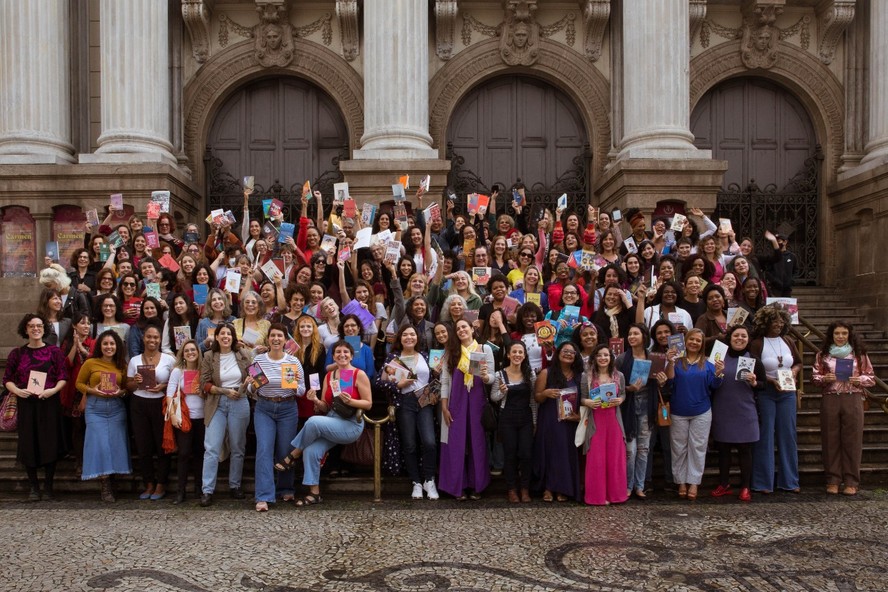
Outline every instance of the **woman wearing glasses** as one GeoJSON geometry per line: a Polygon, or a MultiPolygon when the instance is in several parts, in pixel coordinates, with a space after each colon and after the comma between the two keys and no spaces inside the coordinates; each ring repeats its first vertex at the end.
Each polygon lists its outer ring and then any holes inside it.
{"type": "Polygon", "coordinates": [[[580,325],[590,320],[578,313],[581,304],[580,297],[580,288],[572,284],[563,287],[559,304],[559,311],[557,314],[552,311],[546,314],[546,319],[552,321],[557,332],[556,336],[555,345],[557,347],[566,342],[571,341],[575,329],[580,325]]]}
{"type": "Polygon", "coordinates": [[[174,218],[168,213],[161,213],[157,221],[157,232],[161,245],[168,244],[173,250],[176,257],[180,254],[184,246],[184,241],[175,236],[176,228],[174,218]]]}

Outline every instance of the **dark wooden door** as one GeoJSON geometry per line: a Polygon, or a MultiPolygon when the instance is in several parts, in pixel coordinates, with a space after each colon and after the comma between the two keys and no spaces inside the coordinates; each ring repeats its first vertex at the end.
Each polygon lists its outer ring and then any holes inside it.
{"type": "MultiPolygon", "coordinates": [[[[239,179],[246,175],[254,175],[256,184],[267,190],[277,181],[286,191],[295,186],[299,188],[305,180],[316,180],[326,172],[337,168],[335,160],[348,144],[346,127],[338,108],[330,97],[312,84],[293,78],[276,78],[257,81],[235,92],[221,107],[213,123],[208,139],[208,147],[211,155],[219,160],[212,169],[213,175],[239,179]]],[[[207,192],[213,202],[212,194],[225,185],[211,178],[207,192]]],[[[223,204],[216,198],[217,208],[223,204]]]]}
{"type": "Polygon", "coordinates": [[[565,94],[545,82],[531,78],[511,75],[493,79],[472,90],[457,106],[450,121],[447,138],[452,151],[464,159],[460,168],[475,174],[487,188],[497,181],[509,188],[519,177],[529,188],[536,184],[546,187],[553,187],[560,177],[575,166],[574,159],[583,154],[584,145],[588,143],[585,128],[577,108],[565,94]]]}
{"type": "Polygon", "coordinates": [[[714,158],[728,161],[729,166],[724,178],[723,188],[733,184],[745,189],[752,179],[762,188],[772,184],[782,189],[794,176],[805,168],[805,161],[814,155],[817,140],[811,120],[801,103],[788,91],[767,81],[753,78],[743,78],[723,83],[706,94],[695,107],[691,119],[691,130],[695,137],[695,144],[698,148],[712,150],[714,158]]]}

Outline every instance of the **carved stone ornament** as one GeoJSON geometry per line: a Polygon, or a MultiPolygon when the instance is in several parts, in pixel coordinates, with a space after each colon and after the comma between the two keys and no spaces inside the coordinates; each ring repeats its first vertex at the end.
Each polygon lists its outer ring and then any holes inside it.
{"type": "Polygon", "coordinates": [[[193,57],[200,64],[204,64],[209,57],[210,40],[211,2],[203,0],[181,0],[181,10],[184,23],[188,31],[191,40],[193,57]]]}
{"type": "Polygon", "coordinates": [[[435,0],[434,10],[436,21],[436,54],[439,59],[446,61],[452,57],[458,10],[458,4],[457,0],[435,0]]]}
{"type": "Polygon", "coordinates": [[[780,30],[774,26],[774,22],[783,11],[785,0],[764,2],[750,1],[745,2],[743,7],[744,21],[742,28],[741,47],[741,58],[745,66],[751,69],[755,68],[770,69],[776,64],[778,56],[778,45],[780,37],[780,30]]]}
{"type": "Polygon", "coordinates": [[[585,38],[584,49],[587,57],[594,62],[600,58],[603,38],[609,20],[611,8],[611,4],[610,0],[580,0],[580,6],[582,10],[585,26],[585,38]]]}
{"type": "Polygon", "coordinates": [[[357,0],[336,0],[336,13],[339,23],[343,56],[346,61],[353,61],[360,53],[358,18],[359,20],[359,8],[357,0]]]}
{"type": "Polygon", "coordinates": [[[825,0],[817,6],[818,28],[820,33],[819,56],[822,62],[827,65],[831,63],[834,57],[836,48],[841,39],[844,32],[853,19],[855,14],[856,0],[825,0]]]}
{"type": "Polygon", "coordinates": [[[537,9],[537,0],[504,0],[505,18],[501,26],[500,41],[500,51],[503,61],[508,65],[514,66],[516,65],[529,66],[536,62],[539,52],[539,32],[540,26],[534,18],[534,13],[537,9]]]}
{"type": "Polygon", "coordinates": [[[699,34],[706,16],[707,8],[707,0],[690,0],[689,7],[689,33],[690,45],[693,46],[693,41],[699,34]]]}
{"type": "Polygon", "coordinates": [[[260,23],[254,27],[253,34],[257,59],[262,67],[283,67],[289,65],[294,56],[294,48],[292,32],[292,28],[288,20],[287,7],[283,2],[263,2],[257,4],[257,11],[260,17],[260,23]]]}

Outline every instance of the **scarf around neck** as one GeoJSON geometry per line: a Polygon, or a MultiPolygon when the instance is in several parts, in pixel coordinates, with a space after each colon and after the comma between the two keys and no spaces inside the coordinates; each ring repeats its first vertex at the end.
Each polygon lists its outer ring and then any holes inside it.
{"type": "Polygon", "coordinates": [[[464,375],[464,384],[467,388],[471,388],[474,378],[474,377],[470,372],[470,353],[476,351],[478,347],[477,343],[474,339],[468,347],[461,345],[461,353],[457,368],[462,371],[464,375]]]}

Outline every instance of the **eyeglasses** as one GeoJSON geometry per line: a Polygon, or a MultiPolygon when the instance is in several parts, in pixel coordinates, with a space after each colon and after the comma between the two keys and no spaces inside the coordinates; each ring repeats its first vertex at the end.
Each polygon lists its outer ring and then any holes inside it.
{"type": "Polygon", "coordinates": [[[519,256],[522,257],[531,258],[533,255],[530,253],[520,253],[519,256]]]}
{"type": "Polygon", "coordinates": [[[566,355],[572,357],[576,356],[576,351],[572,349],[564,349],[566,350],[562,350],[561,355],[566,355]]]}
{"type": "Polygon", "coordinates": [[[170,225],[169,222],[160,222],[159,221],[158,226],[162,227],[164,226],[168,226],[170,225]]]}
{"type": "Polygon", "coordinates": [[[26,325],[28,329],[43,329],[44,325],[42,323],[36,324],[30,324],[30,323],[26,325]]]}
{"type": "Polygon", "coordinates": [[[569,290],[562,291],[564,296],[577,296],[578,294],[578,292],[573,290],[567,291],[569,290]]]}
{"type": "Polygon", "coordinates": [[[136,287],[136,283],[130,282],[125,282],[121,285],[124,287],[136,287]]]}

